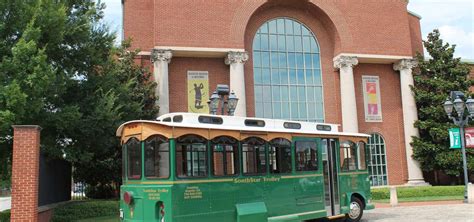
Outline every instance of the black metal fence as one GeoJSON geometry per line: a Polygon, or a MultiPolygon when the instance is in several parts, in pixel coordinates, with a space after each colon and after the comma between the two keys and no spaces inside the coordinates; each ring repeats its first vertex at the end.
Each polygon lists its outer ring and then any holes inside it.
{"type": "Polygon", "coordinates": [[[87,199],[85,192],[87,184],[80,182],[76,182],[75,184],[74,179],[72,184],[71,191],[71,200],[83,200],[87,199]]]}
{"type": "Polygon", "coordinates": [[[11,188],[0,188],[0,197],[6,197],[11,196],[11,188]]]}
{"type": "Polygon", "coordinates": [[[39,171],[40,174],[39,179],[38,206],[42,206],[55,203],[71,200],[71,173],[72,168],[70,163],[64,160],[50,160],[45,157],[42,153],[40,156],[39,171]]]}

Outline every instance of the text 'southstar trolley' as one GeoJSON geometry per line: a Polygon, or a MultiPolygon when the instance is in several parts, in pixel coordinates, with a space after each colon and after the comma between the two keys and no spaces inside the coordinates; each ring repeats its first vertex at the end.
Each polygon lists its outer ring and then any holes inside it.
{"type": "Polygon", "coordinates": [[[190,221],[194,222],[227,221],[249,222],[254,221],[301,221],[325,217],[331,218],[346,217],[346,221],[359,221],[364,210],[372,209],[369,179],[366,162],[367,158],[366,142],[369,135],[363,134],[338,132],[338,125],[266,119],[182,113],[172,113],[161,116],[155,121],[131,121],[121,125],[117,131],[123,145],[123,184],[121,191],[120,216],[123,221],[159,221],[172,222],[190,221]]]}

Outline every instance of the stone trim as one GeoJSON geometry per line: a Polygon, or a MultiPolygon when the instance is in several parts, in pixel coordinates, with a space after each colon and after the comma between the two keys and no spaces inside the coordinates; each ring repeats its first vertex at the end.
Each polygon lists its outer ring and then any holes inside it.
{"type": "Polygon", "coordinates": [[[152,49],[151,54],[151,58],[150,58],[153,63],[157,61],[164,61],[168,63],[170,62],[173,55],[171,50],[167,49],[152,49]]]}
{"type": "Polygon", "coordinates": [[[334,68],[340,69],[346,67],[352,67],[358,64],[358,60],[357,57],[353,56],[341,56],[337,57],[333,60],[334,64],[334,68]]]}
{"type": "Polygon", "coordinates": [[[368,54],[348,53],[341,53],[336,56],[335,56],[333,60],[335,60],[340,57],[345,56],[354,56],[358,58],[359,63],[378,64],[392,64],[397,62],[403,59],[413,59],[413,57],[411,56],[406,56],[390,55],[372,54],[368,54]]]}
{"type": "Polygon", "coordinates": [[[225,64],[228,65],[236,63],[240,63],[244,64],[247,60],[248,62],[249,57],[247,52],[244,52],[230,51],[225,59],[225,64]]]}
{"type": "Polygon", "coordinates": [[[33,129],[42,130],[42,128],[40,126],[36,125],[12,125],[12,128],[16,129],[19,128],[29,128],[33,129]]]}
{"type": "Polygon", "coordinates": [[[393,69],[397,71],[399,71],[407,69],[411,69],[417,66],[418,64],[417,60],[413,59],[403,59],[393,65],[393,69]]]}

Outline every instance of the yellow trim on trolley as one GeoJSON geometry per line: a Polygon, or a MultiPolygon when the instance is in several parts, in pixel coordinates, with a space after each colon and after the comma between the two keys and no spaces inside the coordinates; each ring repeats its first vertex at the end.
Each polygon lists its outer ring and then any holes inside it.
{"type": "Polygon", "coordinates": [[[183,184],[205,183],[209,183],[226,182],[232,182],[235,180],[233,179],[218,179],[214,180],[187,180],[169,181],[128,181],[127,184],[151,184],[164,185],[183,184]]]}
{"type": "Polygon", "coordinates": [[[295,175],[281,176],[282,179],[287,179],[300,178],[315,177],[324,176],[321,174],[304,174],[302,175],[295,175]]]}
{"type": "MultiPolygon", "coordinates": [[[[245,179],[243,178],[228,178],[224,179],[219,179],[199,180],[188,180],[168,181],[127,181],[126,184],[133,184],[152,185],[165,185],[184,184],[205,183],[210,183],[231,182],[235,182],[236,179],[245,179]]],[[[279,178],[284,179],[291,179],[302,178],[317,177],[324,176],[321,174],[306,174],[302,175],[292,175],[282,176],[279,178]]],[[[265,177],[260,177],[263,178],[265,177]]]]}
{"type": "Polygon", "coordinates": [[[344,175],[342,176],[351,175],[355,175],[364,174],[368,174],[368,172],[366,171],[363,171],[359,172],[349,172],[339,173],[339,175],[344,175]]]}

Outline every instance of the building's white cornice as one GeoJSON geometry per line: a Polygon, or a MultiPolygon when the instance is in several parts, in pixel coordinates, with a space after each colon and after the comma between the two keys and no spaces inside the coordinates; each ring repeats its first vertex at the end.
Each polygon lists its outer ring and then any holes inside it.
{"type": "Polygon", "coordinates": [[[363,63],[382,64],[391,64],[399,61],[405,59],[413,59],[413,57],[411,56],[407,56],[389,55],[369,54],[346,53],[345,53],[340,53],[333,59],[334,61],[343,56],[355,57],[357,58],[359,63],[363,63]]]}

